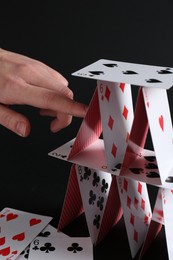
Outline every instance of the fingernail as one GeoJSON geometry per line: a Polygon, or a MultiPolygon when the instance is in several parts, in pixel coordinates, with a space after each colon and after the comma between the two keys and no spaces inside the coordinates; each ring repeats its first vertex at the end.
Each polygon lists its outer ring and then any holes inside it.
{"type": "Polygon", "coordinates": [[[26,127],[25,123],[21,122],[20,122],[18,123],[17,124],[16,131],[18,135],[24,137],[26,132],[26,127]]]}

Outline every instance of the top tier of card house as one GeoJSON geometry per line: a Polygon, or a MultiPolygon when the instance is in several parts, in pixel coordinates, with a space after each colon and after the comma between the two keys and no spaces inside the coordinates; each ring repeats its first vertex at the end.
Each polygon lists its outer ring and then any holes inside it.
{"type": "Polygon", "coordinates": [[[173,85],[173,68],[167,67],[156,66],[139,64],[116,61],[103,59],[97,61],[71,74],[74,76],[76,76],[104,81],[120,83],[124,83],[138,86],[154,88],[170,89],[173,85]]]}

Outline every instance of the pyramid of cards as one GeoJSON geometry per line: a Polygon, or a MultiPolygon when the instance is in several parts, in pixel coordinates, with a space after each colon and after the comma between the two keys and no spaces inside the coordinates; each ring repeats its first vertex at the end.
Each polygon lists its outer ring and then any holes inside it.
{"type": "Polygon", "coordinates": [[[169,259],[173,259],[173,252],[171,242],[173,238],[173,183],[173,135],[170,108],[168,100],[167,90],[171,88],[173,83],[173,68],[129,63],[102,59],[73,73],[72,75],[91,79],[96,81],[96,88],[88,108],[87,114],[80,126],[77,136],[72,140],[50,152],[49,155],[72,163],[69,180],[58,228],[62,229],[84,211],[89,232],[93,244],[97,245],[119,221],[123,216],[126,229],[132,258],[139,254],[139,259],[143,256],[164,225],[169,259]],[[152,211],[151,208],[147,185],[158,187],[158,194],[152,211]],[[151,136],[152,150],[146,147],[147,140],[149,133],[151,136]],[[132,94],[132,88],[136,88],[138,94],[135,102],[132,94]]]}

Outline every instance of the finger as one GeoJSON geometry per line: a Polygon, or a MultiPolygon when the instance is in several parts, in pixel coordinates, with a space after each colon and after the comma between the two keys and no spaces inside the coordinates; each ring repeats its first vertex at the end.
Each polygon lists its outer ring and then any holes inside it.
{"type": "Polygon", "coordinates": [[[51,131],[54,133],[55,133],[66,127],[70,124],[72,120],[72,116],[67,115],[62,113],[58,113],[57,118],[52,121],[50,127],[51,131]]]}
{"type": "Polygon", "coordinates": [[[44,64],[39,62],[38,62],[33,65],[31,64],[25,64],[23,69],[22,70],[22,76],[23,80],[27,82],[29,84],[57,91],[63,94],[67,95],[71,95],[71,91],[68,86],[68,82],[59,72],[55,71],[44,64]]]}
{"type": "Polygon", "coordinates": [[[40,110],[40,115],[45,116],[57,117],[51,122],[51,124],[50,128],[53,133],[57,132],[62,129],[66,127],[70,124],[72,120],[72,116],[70,116],[65,114],[59,113],[57,115],[57,112],[49,110],[45,110],[44,109],[40,110]]]}
{"type": "Polygon", "coordinates": [[[46,109],[40,109],[40,115],[44,116],[48,116],[55,117],[57,116],[57,112],[55,111],[50,110],[46,109]]]}
{"type": "Polygon", "coordinates": [[[30,125],[29,121],[26,117],[21,114],[16,112],[17,111],[12,110],[9,108],[5,106],[0,104],[0,124],[12,131],[19,135],[19,136],[26,137],[29,135],[30,131],[30,125]]]}
{"type": "Polygon", "coordinates": [[[16,75],[24,81],[35,86],[48,88],[54,90],[61,91],[61,89],[68,92],[68,81],[58,72],[51,68],[45,64],[39,61],[20,54],[15,53],[8,51],[3,50],[3,55],[1,53],[1,56],[5,56],[3,60],[3,65],[4,65],[2,69],[6,70],[6,63],[8,67],[10,63],[11,65],[11,69],[15,75],[16,75]]]}
{"type": "MultiPolygon", "coordinates": [[[[19,82],[17,86],[16,83],[13,88],[8,86],[8,89],[6,89],[6,93],[7,91],[9,96],[5,97],[7,104],[14,104],[14,99],[16,103],[17,104],[21,104],[30,105],[38,108],[51,110],[58,111],[62,113],[78,117],[82,117],[86,116],[87,106],[81,103],[77,102],[70,98],[65,97],[67,96],[62,96],[55,92],[42,88],[38,88],[32,85],[24,84],[24,83],[20,86],[19,87],[19,82]]],[[[1,95],[0,98],[0,102],[3,103],[3,95],[1,95]]]]}
{"type": "Polygon", "coordinates": [[[71,91],[68,87],[68,81],[58,72],[52,69],[43,63],[40,62],[35,60],[30,60],[32,61],[22,64],[19,68],[20,70],[18,75],[21,75],[21,77],[26,83],[40,87],[58,91],[58,92],[63,93],[66,95],[71,95],[71,91]]]}

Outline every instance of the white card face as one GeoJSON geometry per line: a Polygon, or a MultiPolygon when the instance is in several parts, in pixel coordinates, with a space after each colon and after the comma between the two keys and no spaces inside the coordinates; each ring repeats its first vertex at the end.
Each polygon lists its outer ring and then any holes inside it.
{"type": "Polygon", "coordinates": [[[48,153],[48,155],[49,155],[56,158],[63,160],[67,160],[69,154],[71,150],[74,143],[75,139],[73,139],[71,140],[65,144],[55,149],[48,153]]]}
{"type": "MultiPolygon", "coordinates": [[[[138,157],[137,156],[135,162],[132,158],[132,163],[128,165],[130,166],[128,168],[122,167],[121,176],[123,176],[132,179],[144,182],[148,184],[154,185],[158,186],[161,185],[160,175],[159,174],[158,167],[156,159],[155,154],[154,152],[146,149],[143,149],[138,157]]],[[[126,155],[130,156],[129,157],[129,162],[131,157],[131,155],[130,153],[126,155]]]]}
{"type": "Polygon", "coordinates": [[[171,190],[173,190],[173,170],[172,170],[166,180],[164,184],[162,185],[160,185],[160,187],[171,190]]]}
{"type": "Polygon", "coordinates": [[[44,228],[51,221],[52,217],[48,217],[30,213],[25,212],[9,208],[6,208],[0,212],[0,259],[16,259],[20,254],[30,243],[44,228]]]}
{"type": "Polygon", "coordinates": [[[16,259],[19,260],[24,260],[28,259],[29,255],[30,247],[30,245],[26,247],[20,254],[16,259]]]}
{"type": "Polygon", "coordinates": [[[162,189],[159,189],[158,192],[154,208],[153,210],[152,219],[153,220],[156,222],[161,223],[163,226],[164,224],[164,219],[163,204],[162,193],[162,189]]]}
{"type": "Polygon", "coordinates": [[[29,260],[39,260],[37,259],[45,260],[49,259],[50,260],[63,260],[61,259],[70,260],[78,260],[76,259],[82,260],[80,259],[87,260],[92,260],[93,258],[93,247],[91,241],[91,239],[87,237],[86,238],[82,237],[62,237],[57,239],[56,237],[51,237],[47,238],[43,237],[38,237],[32,242],[29,255],[29,260]]]}
{"type": "Polygon", "coordinates": [[[173,171],[171,171],[169,175],[165,181],[165,183],[161,184],[160,176],[158,167],[156,159],[155,152],[150,150],[144,149],[143,150],[138,158],[129,165],[129,168],[123,168],[121,171],[121,176],[123,176],[132,179],[144,182],[151,185],[160,187],[172,190],[173,188],[173,171]]]}
{"type": "Polygon", "coordinates": [[[173,231],[172,233],[173,227],[173,220],[172,222],[173,216],[173,191],[171,190],[166,189],[162,189],[162,196],[164,215],[165,231],[167,244],[168,252],[169,259],[173,259],[173,231]]]}
{"type": "Polygon", "coordinates": [[[88,223],[88,227],[91,238],[94,244],[96,243],[102,220],[109,192],[112,179],[111,175],[105,172],[91,169],[87,167],[83,167],[79,165],[76,165],[77,176],[81,194],[87,222],[88,223]]]}
{"type": "MultiPolygon", "coordinates": [[[[122,171],[121,168],[121,164],[109,170],[107,164],[104,152],[104,145],[103,140],[99,139],[96,142],[88,147],[78,155],[76,155],[72,160],[68,160],[71,162],[94,169],[105,172],[110,173],[114,175],[119,176],[121,170],[121,175],[128,178],[133,179],[147,183],[153,185],[170,189],[173,189],[173,171],[171,171],[165,182],[166,183],[161,184],[160,176],[156,159],[155,152],[150,150],[144,149],[142,150],[140,155],[137,160],[136,160],[130,165],[128,169],[127,168],[122,171]]],[[[49,153],[49,155],[62,160],[67,160],[67,156],[64,154],[68,154],[69,149],[73,142],[73,140],[56,149],[49,153]],[[65,155],[64,157],[61,155],[65,155]]]]}
{"type": "MultiPolygon", "coordinates": [[[[48,224],[41,233],[38,234],[38,237],[45,237],[47,238],[52,236],[63,237],[67,237],[67,235],[62,232],[57,232],[57,229],[52,226],[49,224],[48,224]]],[[[26,247],[24,251],[22,251],[22,252],[17,258],[17,260],[24,260],[28,259],[30,250],[30,245],[26,247]]]]}
{"type": "Polygon", "coordinates": [[[127,146],[127,142],[129,137],[133,119],[133,108],[131,90],[131,86],[127,84],[121,83],[123,84],[107,82],[98,81],[98,86],[99,100],[101,115],[103,131],[103,135],[105,146],[105,150],[107,162],[109,169],[114,168],[117,164],[122,163],[127,146]]]}
{"type": "Polygon", "coordinates": [[[144,100],[150,128],[153,144],[154,149],[156,157],[162,183],[163,183],[168,176],[170,172],[172,167],[173,149],[173,134],[171,118],[166,90],[159,89],[143,88],[144,100]]]}
{"type": "Polygon", "coordinates": [[[42,232],[38,234],[38,236],[49,237],[49,236],[53,236],[59,234],[66,235],[64,233],[60,232],[58,232],[56,228],[55,228],[49,224],[41,231],[42,232]]]}
{"type": "MultiPolygon", "coordinates": [[[[73,163],[76,164],[88,167],[94,169],[107,172],[115,175],[119,175],[120,170],[119,165],[118,166],[111,169],[108,169],[108,168],[105,156],[104,143],[102,139],[99,139],[89,146],[83,151],[78,154],[71,159],[68,160],[68,161],[73,163]]],[[[55,149],[51,152],[48,154],[51,156],[58,159],[67,160],[68,156],[67,156],[74,142],[74,139],[59,147],[55,149]]]]}
{"type": "Polygon", "coordinates": [[[152,215],[151,210],[146,184],[138,181],[132,180],[122,177],[117,177],[117,181],[122,209],[123,207],[123,214],[125,222],[128,238],[132,256],[133,257],[136,255],[141,246],[144,241],[151,218],[152,215]]]}
{"type": "Polygon", "coordinates": [[[117,61],[101,59],[92,64],[81,69],[73,73],[72,75],[87,78],[100,80],[112,82],[117,82],[121,83],[121,82],[133,85],[143,86],[153,88],[163,88],[168,89],[172,87],[173,77],[173,68],[164,67],[147,65],[131,63],[117,61]]]}

